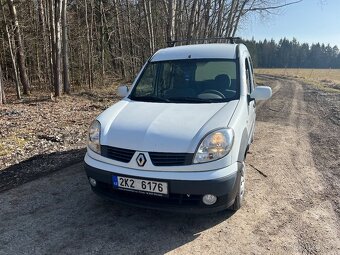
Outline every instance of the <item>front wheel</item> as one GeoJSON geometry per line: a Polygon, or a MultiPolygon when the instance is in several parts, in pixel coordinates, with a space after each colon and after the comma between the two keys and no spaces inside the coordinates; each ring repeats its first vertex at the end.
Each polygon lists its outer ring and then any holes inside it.
{"type": "Polygon", "coordinates": [[[235,200],[233,204],[230,208],[231,210],[236,211],[241,208],[241,207],[243,203],[245,191],[245,165],[243,161],[242,166],[242,167],[240,175],[241,175],[239,179],[238,188],[235,200]]]}

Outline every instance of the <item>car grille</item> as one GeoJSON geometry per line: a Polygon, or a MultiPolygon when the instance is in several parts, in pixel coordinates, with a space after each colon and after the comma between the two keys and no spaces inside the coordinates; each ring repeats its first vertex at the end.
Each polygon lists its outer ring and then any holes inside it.
{"type": "MultiPolygon", "coordinates": [[[[149,155],[154,166],[176,166],[189,165],[192,163],[193,155],[195,154],[185,153],[177,153],[157,152],[149,152],[149,155]]],[[[118,161],[126,163],[130,162],[133,156],[136,151],[132,150],[102,145],[101,148],[101,155],[108,158],[118,161]]]]}
{"type": "Polygon", "coordinates": [[[192,162],[193,154],[185,153],[172,153],[154,152],[149,152],[149,155],[154,166],[173,166],[190,165],[192,162]]]}
{"type": "Polygon", "coordinates": [[[102,145],[101,148],[101,155],[108,158],[122,162],[126,163],[130,162],[135,152],[134,150],[125,149],[102,145]]]}

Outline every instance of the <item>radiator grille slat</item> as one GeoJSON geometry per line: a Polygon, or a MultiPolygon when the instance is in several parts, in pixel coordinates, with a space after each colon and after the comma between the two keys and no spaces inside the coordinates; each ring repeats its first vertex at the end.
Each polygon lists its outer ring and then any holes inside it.
{"type": "Polygon", "coordinates": [[[135,152],[136,151],[132,150],[120,148],[113,147],[102,145],[101,148],[101,155],[108,158],[122,162],[127,163],[129,163],[135,152]]]}
{"type": "Polygon", "coordinates": [[[149,155],[153,164],[156,166],[175,166],[190,165],[192,162],[193,154],[187,153],[173,153],[155,152],[149,152],[149,155]]]}
{"type": "MultiPolygon", "coordinates": [[[[148,152],[149,155],[154,166],[179,166],[188,165],[192,164],[192,161],[194,154],[186,153],[178,153],[158,152],[148,152]]],[[[125,163],[129,163],[136,151],[134,150],[113,147],[105,145],[101,145],[101,155],[108,158],[125,163]]]]}

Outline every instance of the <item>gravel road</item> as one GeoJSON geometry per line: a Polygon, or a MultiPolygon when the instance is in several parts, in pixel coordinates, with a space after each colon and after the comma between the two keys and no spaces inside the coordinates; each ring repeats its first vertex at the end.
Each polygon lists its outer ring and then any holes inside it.
{"type": "Polygon", "coordinates": [[[81,164],[74,165],[20,186],[0,193],[0,254],[195,254],[340,254],[340,178],[339,147],[340,135],[339,106],[340,99],[338,94],[328,94],[291,80],[266,76],[262,77],[273,88],[274,94],[271,100],[259,104],[255,139],[247,158],[247,192],[244,207],[236,213],[224,212],[208,215],[188,215],[167,213],[121,206],[102,200],[91,192],[81,164]]]}

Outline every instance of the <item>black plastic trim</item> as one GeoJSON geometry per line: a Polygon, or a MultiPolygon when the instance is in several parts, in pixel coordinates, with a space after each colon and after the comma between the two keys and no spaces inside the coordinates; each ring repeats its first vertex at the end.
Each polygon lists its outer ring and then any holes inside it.
{"type": "Polygon", "coordinates": [[[85,163],[85,170],[88,177],[91,177],[98,181],[97,187],[91,189],[97,194],[119,203],[140,207],[157,209],[160,210],[180,212],[203,213],[214,212],[226,209],[232,205],[237,194],[238,186],[242,164],[239,164],[238,168],[238,172],[233,175],[221,178],[210,180],[197,181],[187,180],[170,180],[154,178],[147,178],[135,176],[130,176],[130,177],[167,182],[169,191],[169,197],[167,198],[133,193],[134,192],[122,191],[118,191],[112,188],[112,175],[122,175],[102,170],[90,166],[85,163]],[[210,206],[204,205],[201,200],[203,194],[213,194],[217,196],[218,200],[215,205],[210,206]],[[190,200],[187,194],[190,194],[190,200]]]}

